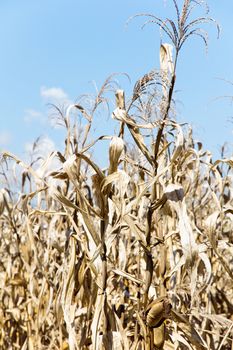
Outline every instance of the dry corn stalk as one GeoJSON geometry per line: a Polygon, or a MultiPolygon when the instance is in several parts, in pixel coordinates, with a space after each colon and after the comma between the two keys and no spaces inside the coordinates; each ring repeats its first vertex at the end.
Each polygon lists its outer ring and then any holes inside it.
{"type": "Polygon", "coordinates": [[[112,115],[119,126],[119,137],[102,135],[93,140],[93,136],[89,134],[96,111],[106,100],[105,91],[113,90],[112,76],[105,81],[92,103],[86,103],[81,99],[79,104],[68,106],[65,116],[57,107],[60,119],[67,129],[64,149],[45,156],[35,152],[30,165],[6,151],[3,155],[1,176],[2,186],[0,193],[0,227],[1,231],[0,250],[0,349],[78,349],[82,350],[107,348],[140,349],[162,348],[167,349],[228,349],[232,344],[232,277],[233,231],[232,208],[233,202],[232,159],[224,159],[213,163],[210,152],[204,151],[200,143],[196,144],[190,131],[172,121],[174,91],[178,53],[185,40],[192,34],[204,35],[195,26],[205,19],[198,19],[187,23],[192,6],[201,5],[202,1],[185,1],[181,11],[173,0],[178,20],[177,24],[170,20],[161,20],[157,17],[150,17],[170,38],[175,52],[174,61],[171,56],[171,46],[162,43],[160,52],[161,68],[143,76],[136,84],[131,99],[126,104],[124,90],[116,90],[116,108],[112,115]],[[109,154],[109,169],[101,168],[91,157],[92,149],[104,140],[111,140],[109,150],[102,148],[105,155],[109,154]],[[70,116],[71,111],[77,113],[82,125],[80,129],[70,116]],[[148,305],[150,295],[156,295],[156,299],[148,305]],[[56,157],[58,165],[52,164],[56,157]],[[124,126],[130,131],[124,133],[124,126]]]}

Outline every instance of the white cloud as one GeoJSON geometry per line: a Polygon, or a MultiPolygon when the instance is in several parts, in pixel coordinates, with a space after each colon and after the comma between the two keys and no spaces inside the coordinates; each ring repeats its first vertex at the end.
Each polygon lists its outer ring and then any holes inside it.
{"type": "MultiPolygon", "coordinates": [[[[40,90],[40,96],[47,102],[52,103],[61,109],[65,113],[66,108],[73,103],[69,98],[68,94],[61,88],[59,87],[51,87],[49,88],[45,86],[42,86],[40,90]]],[[[60,128],[63,123],[64,122],[61,123],[60,117],[58,113],[55,112],[53,115],[51,113],[50,124],[53,128],[60,128]]]]}
{"type": "Polygon", "coordinates": [[[48,88],[44,86],[42,86],[40,90],[40,95],[47,100],[52,101],[57,101],[64,102],[69,100],[68,96],[65,91],[61,88],[57,87],[54,87],[48,88]]]}
{"type": "Polygon", "coordinates": [[[11,142],[12,136],[8,131],[1,131],[0,134],[0,144],[1,146],[5,146],[9,144],[11,142]]]}
{"type": "Polygon", "coordinates": [[[48,137],[49,136],[45,136],[40,138],[37,141],[37,145],[35,148],[35,143],[29,143],[29,142],[25,144],[26,157],[25,159],[26,163],[31,163],[33,160],[34,162],[35,171],[39,177],[43,177],[47,174],[61,167],[59,160],[55,155],[51,153],[55,151],[56,146],[53,140],[48,137]]]}
{"type": "Polygon", "coordinates": [[[51,139],[48,137],[44,137],[41,142],[40,145],[40,150],[41,154],[47,155],[53,151],[55,150],[55,144],[52,139],[51,139]]]}
{"type": "Polygon", "coordinates": [[[55,150],[55,143],[48,137],[46,136],[41,138],[37,140],[37,145],[35,148],[35,143],[26,143],[24,147],[25,147],[25,151],[28,153],[36,153],[37,157],[38,155],[44,158],[48,156],[51,152],[55,150]]]}
{"type": "Polygon", "coordinates": [[[38,122],[42,123],[46,122],[46,118],[41,112],[31,109],[27,109],[25,112],[24,121],[27,123],[38,122]]]}
{"type": "MultiPolygon", "coordinates": [[[[43,100],[47,103],[52,103],[60,108],[66,108],[73,103],[70,99],[68,95],[62,88],[58,87],[51,87],[49,88],[45,86],[41,86],[40,91],[40,95],[43,100]]],[[[34,108],[29,108],[25,110],[25,113],[23,119],[25,123],[30,124],[35,123],[39,123],[45,125],[50,121],[50,125],[53,127],[59,128],[62,126],[60,126],[58,121],[59,117],[54,114],[54,116],[49,117],[44,113],[39,110],[33,109],[34,108]]],[[[27,151],[30,152],[30,145],[27,145],[27,151]]]]}

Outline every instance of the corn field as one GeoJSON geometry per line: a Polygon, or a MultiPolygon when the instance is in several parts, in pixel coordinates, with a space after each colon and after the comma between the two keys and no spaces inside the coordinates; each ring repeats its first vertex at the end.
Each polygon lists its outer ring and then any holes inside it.
{"type": "Polygon", "coordinates": [[[181,7],[173,0],[177,22],[146,14],[145,25],[151,23],[159,27],[170,43],[162,42],[160,49],[160,67],[146,74],[135,83],[131,96],[126,96],[124,90],[117,87],[114,74],[108,78],[92,101],[84,101],[68,106],[65,111],[56,107],[59,121],[67,131],[63,149],[55,151],[45,158],[39,155],[40,146],[35,143],[36,155],[30,162],[25,162],[17,156],[6,151],[1,156],[0,226],[1,230],[0,254],[0,349],[42,350],[109,349],[119,350],[180,349],[205,349],[216,350],[233,349],[233,188],[232,159],[224,158],[214,161],[210,152],[204,149],[201,143],[194,141],[191,127],[177,123],[174,96],[176,69],[183,44],[193,36],[199,36],[207,45],[207,34],[199,25],[211,22],[219,28],[213,19],[206,16],[190,20],[194,7],[203,5],[203,1],[184,1],[181,7]],[[115,102],[111,115],[117,126],[115,134],[95,136],[92,130],[93,121],[113,89],[115,102]],[[109,155],[109,162],[102,168],[94,151],[97,144],[103,144],[102,151],[109,155]]]}

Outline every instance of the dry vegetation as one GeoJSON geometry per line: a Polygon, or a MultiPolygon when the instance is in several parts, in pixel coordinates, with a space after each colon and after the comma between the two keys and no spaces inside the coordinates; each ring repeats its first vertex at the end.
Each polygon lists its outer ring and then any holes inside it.
{"type": "Polygon", "coordinates": [[[233,281],[233,225],[232,160],[224,159],[213,163],[210,152],[203,150],[202,145],[194,143],[191,128],[179,125],[174,119],[173,91],[175,84],[177,58],[184,42],[190,35],[199,35],[206,42],[206,34],[197,27],[200,23],[214,20],[204,17],[188,22],[192,7],[200,5],[202,1],[185,1],[180,12],[174,0],[177,17],[177,23],[150,15],[147,20],[160,26],[172,40],[172,45],[162,43],[160,53],[161,69],[149,73],[136,83],[131,98],[126,102],[123,90],[116,90],[116,107],[112,115],[119,124],[119,136],[102,136],[93,141],[91,126],[100,105],[105,102],[105,92],[115,85],[110,78],[106,81],[90,108],[81,103],[68,107],[65,115],[59,110],[60,118],[67,130],[64,151],[53,152],[47,159],[34,159],[31,164],[25,164],[15,156],[6,152],[2,156],[2,188],[0,193],[1,229],[0,252],[0,349],[64,349],[166,349],[232,349],[233,301],[232,285],[233,281]],[[94,162],[91,153],[97,143],[109,140],[109,166],[104,170],[94,162]],[[82,125],[78,125],[69,117],[72,110],[82,119],[82,125]],[[12,173],[16,174],[14,184],[10,184],[12,173]],[[175,53],[173,60],[171,55],[172,46],[175,53]],[[56,167],[51,169],[56,158],[56,167]]]}

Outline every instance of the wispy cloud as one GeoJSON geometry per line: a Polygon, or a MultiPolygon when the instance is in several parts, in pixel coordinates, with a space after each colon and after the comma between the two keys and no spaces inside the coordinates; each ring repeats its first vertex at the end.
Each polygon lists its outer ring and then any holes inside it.
{"type": "Polygon", "coordinates": [[[31,162],[35,168],[36,173],[41,177],[45,176],[48,173],[60,167],[60,164],[58,158],[53,154],[51,153],[56,150],[56,146],[53,140],[47,136],[46,136],[38,138],[35,142],[32,143],[28,142],[24,145],[26,153],[25,156],[25,161],[30,164],[31,162]]]}
{"type": "Polygon", "coordinates": [[[25,144],[25,151],[28,153],[35,153],[38,157],[38,155],[44,158],[48,156],[48,154],[55,150],[55,145],[53,141],[53,140],[46,136],[39,138],[34,142],[32,143],[29,142],[25,144]]]}
{"type": "MultiPolygon", "coordinates": [[[[43,100],[43,105],[45,101],[47,105],[47,103],[53,104],[58,107],[65,111],[65,110],[72,102],[67,94],[62,88],[58,87],[51,87],[41,86],[40,91],[40,96],[43,100]]],[[[46,125],[46,124],[59,129],[61,124],[59,120],[59,115],[53,114],[55,115],[47,115],[47,112],[43,112],[32,108],[27,108],[25,112],[23,119],[26,124],[30,124],[34,123],[46,125]]]]}
{"type": "Polygon", "coordinates": [[[46,117],[40,112],[33,109],[27,109],[25,112],[24,121],[27,123],[39,122],[42,123],[46,122],[46,117]]]}
{"type": "MultiPolygon", "coordinates": [[[[55,105],[60,108],[64,112],[66,108],[73,103],[70,99],[68,95],[62,88],[58,87],[50,87],[42,86],[40,90],[40,94],[43,99],[47,102],[55,105]]],[[[60,115],[55,112],[55,114],[50,116],[50,125],[55,128],[60,128],[63,123],[63,121],[61,124],[60,115]]]]}
{"type": "Polygon", "coordinates": [[[11,143],[12,136],[10,132],[6,131],[1,131],[0,134],[0,146],[5,146],[9,145],[10,141],[11,143]]]}
{"type": "Polygon", "coordinates": [[[48,88],[44,86],[42,86],[40,90],[40,93],[41,97],[51,102],[68,102],[69,100],[67,93],[61,88],[57,87],[54,87],[48,88]]]}

